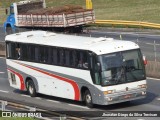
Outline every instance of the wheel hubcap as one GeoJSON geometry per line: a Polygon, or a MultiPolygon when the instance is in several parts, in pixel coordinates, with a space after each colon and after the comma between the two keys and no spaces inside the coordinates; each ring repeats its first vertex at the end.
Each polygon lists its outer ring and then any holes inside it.
{"type": "Polygon", "coordinates": [[[30,85],[29,87],[29,91],[32,95],[33,93],[33,89],[30,85]]]}
{"type": "Polygon", "coordinates": [[[91,103],[91,97],[88,93],[86,96],[86,101],[87,103],[91,103]]]}

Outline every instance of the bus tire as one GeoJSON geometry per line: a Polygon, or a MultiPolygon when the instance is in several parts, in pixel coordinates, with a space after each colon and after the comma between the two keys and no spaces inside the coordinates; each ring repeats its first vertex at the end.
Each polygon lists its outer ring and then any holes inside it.
{"type": "Polygon", "coordinates": [[[92,108],[93,107],[92,98],[91,94],[89,90],[86,90],[84,94],[84,100],[87,107],[92,108]]]}
{"type": "Polygon", "coordinates": [[[36,91],[34,83],[32,80],[28,80],[30,81],[27,81],[27,91],[31,97],[35,97],[36,95],[36,91]]]}

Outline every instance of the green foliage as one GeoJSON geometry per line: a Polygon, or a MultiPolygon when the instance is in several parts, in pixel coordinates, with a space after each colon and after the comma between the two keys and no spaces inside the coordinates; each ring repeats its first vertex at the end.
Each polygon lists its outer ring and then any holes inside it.
{"type": "MultiPolygon", "coordinates": [[[[109,20],[109,19],[114,20],[123,20],[140,21],[151,22],[156,23],[160,23],[160,15],[159,17],[160,10],[159,5],[160,7],[160,0],[92,0],[93,4],[93,9],[95,10],[96,18],[96,19],[100,19],[109,20]]],[[[85,0],[46,0],[47,6],[48,7],[60,6],[68,4],[74,4],[83,6],[85,9],[85,0]]],[[[10,3],[12,3],[21,0],[0,0],[0,9],[4,9],[4,8],[9,7],[10,3]]],[[[2,11],[3,10],[0,10],[0,22],[1,20],[1,24],[5,19],[1,19],[2,18],[6,17],[2,11]]]]}

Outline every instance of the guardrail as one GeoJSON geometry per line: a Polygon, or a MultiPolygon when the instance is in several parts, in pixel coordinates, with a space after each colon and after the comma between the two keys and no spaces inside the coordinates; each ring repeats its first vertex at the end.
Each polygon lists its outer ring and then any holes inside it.
{"type": "Polygon", "coordinates": [[[117,20],[95,20],[95,23],[98,24],[103,24],[116,25],[120,25],[133,26],[144,27],[155,28],[159,29],[160,28],[160,24],[154,23],[145,22],[137,21],[131,21],[117,20]]]}

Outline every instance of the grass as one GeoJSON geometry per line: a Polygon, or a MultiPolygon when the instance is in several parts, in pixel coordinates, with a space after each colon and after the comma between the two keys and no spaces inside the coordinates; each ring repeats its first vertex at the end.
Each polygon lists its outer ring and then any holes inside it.
{"type": "MultiPolygon", "coordinates": [[[[96,18],[97,19],[104,19],[119,20],[123,20],[140,21],[151,22],[156,23],[160,23],[160,15],[159,17],[160,10],[159,5],[160,7],[160,0],[92,0],[93,4],[93,9],[95,10],[96,18]]],[[[58,3],[57,0],[46,0],[47,6],[49,7],[53,6],[57,6],[69,4],[73,4],[80,5],[84,7],[85,7],[85,0],[58,0],[58,3]]],[[[0,9],[3,9],[9,6],[9,4],[16,1],[21,1],[19,0],[1,0],[0,3],[0,9]]],[[[0,10],[0,23],[3,23],[5,19],[3,18],[7,17],[3,14],[4,10],[0,10]]]]}

